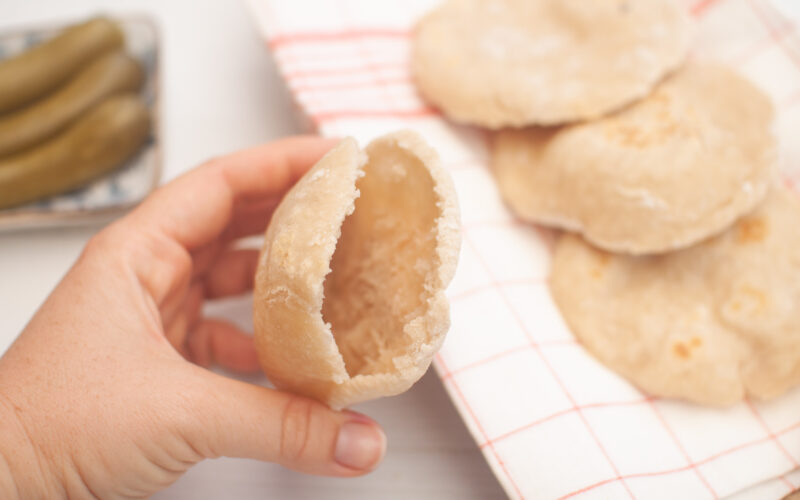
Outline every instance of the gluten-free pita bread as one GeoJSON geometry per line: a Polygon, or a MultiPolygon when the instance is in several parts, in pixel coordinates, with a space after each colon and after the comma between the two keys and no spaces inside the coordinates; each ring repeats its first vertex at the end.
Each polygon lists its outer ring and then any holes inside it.
{"type": "Polygon", "coordinates": [[[504,198],[518,215],[527,220],[580,232],[592,243],[608,250],[636,254],[657,253],[685,247],[724,230],[742,215],[752,210],[763,198],[774,175],[776,159],[776,142],[771,130],[773,111],[769,99],[756,87],[726,67],[692,62],[657,86],[653,94],[619,112],[598,120],[552,129],[507,130],[496,133],[492,150],[492,167],[504,198]]]}
{"type": "Polygon", "coordinates": [[[551,277],[551,292],[565,319],[580,342],[602,362],[652,395],[687,399],[702,404],[725,405],[739,401],[747,394],[763,399],[774,398],[800,382],[800,201],[799,194],[777,186],[755,212],[741,219],[731,229],[696,246],[666,255],[641,257],[613,255],[591,246],[575,235],[566,234],[556,246],[551,277]]]}
{"type": "Polygon", "coordinates": [[[362,152],[352,138],[345,139],[325,156],[286,195],[270,221],[256,275],[254,313],[255,340],[262,368],[276,386],[320,400],[337,409],[365,400],[399,393],[408,389],[426,370],[449,328],[449,306],[444,291],[454,274],[460,243],[459,217],[454,189],[435,152],[414,132],[399,132],[376,139],[362,152]]]}
{"type": "Polygon", "coordinates": [[[414,31],[412,62],[415,79],[422,94],[454,120],[494,128],[535,124],[548,125],[597,117],[646,95],[663,76],[683,61],[689,45],[690,24],[686,12],[672,0],[450,0],[420,20],[414,31]]]}

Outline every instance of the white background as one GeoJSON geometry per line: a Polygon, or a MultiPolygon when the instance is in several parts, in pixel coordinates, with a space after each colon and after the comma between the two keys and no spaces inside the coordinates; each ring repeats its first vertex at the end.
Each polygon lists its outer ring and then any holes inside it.
{"type": "MultiPolygon", "coordinates": [[[[79,19],[95,13],[149,13],[160,23],[162,40],[161,138],[164,155],[164,177],[166,181],[210,157],[301,131],[301,126],[265,49],[240,2],[220,0],[184,1],[83,0],[0,0],[0,29],[79,19]]],[[[364,478],[345,480],[303,476],[274,465],[245,460],[223,459],[201,463],[157,499],[268,498],[502,498],[503,494],[434,374],[430,373],[405,395],[360,405],[359,409],[380,421],[387,432],[390,446],[383,466],[364,478]]],[[[80,252],[86,241],[100,226],[0,233],[0,351],[4,351],[80,252]]],[[[242,321],[247,321],[248,305],[240,301],[222,309],[242,321]]]]}

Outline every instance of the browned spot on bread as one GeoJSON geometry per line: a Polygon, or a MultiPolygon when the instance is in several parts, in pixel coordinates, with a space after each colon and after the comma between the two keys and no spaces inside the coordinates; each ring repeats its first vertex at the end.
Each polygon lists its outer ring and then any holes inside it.
{"type": "Polygon", "coordinates": [[[691,356],[691,350],[687,345],[682,342],[677,342],[673,344],[673,351],[678,358],[685,359],[689,359],[691,356]]]}
{"type": "Polygon", "coordinates": [[[693,351],[699,348],[703,343],[702,339],[696,336],[694,336],[686,342],[678,341],[673,344],[673,351],[676,356],[681,359],[686,360],[690,359],[693,355],[693,351]]]}
{"type": "Polygon", "coordinates": [[[590,271],[591,276],[595,279],[598,279],[602,278],[610,262],[610,255],[607,253],[598,251],[597,254],[596,264],[590,271]]]}
{"type": "Polygon", "coordinates": [[[761,289],[748,284],[744,284],[737,287],[725,303],[725,307],[729,314],[733,315],[731,319],[734,321],[751,321],[757,318],[762,318],[767,315],[770,309],[770,298],[769,293],[761,289]]]}
{"type": "Polygon", "coordinates": [[[620,124],[606,129],[606,136],[610,139],[625,147],[644,149],[654,144],[662,142],[675,133],[677,129],[677,125],[673,122],[671,123],[662,123],[660,127],[650,129],[636,125],[624,125],[620,124]]]}
{"type": "Polygon", "coordinates": [[[743,244],[760,242],[764,240],[768,233],[768,227],[767,222],[764,218],[758,217],[749,217],[741,219],[737,227],[737,232],[736,241],[743,244]]]}
{"type": "Polygon", "coordinates": [[[679,129],[679,124],[671,109],[672,97],[665,91],[655,91],[647,100],[633,118],[629,117],[610,120],[604,130],[607,139],[624,147],[637,148],[646,148],[656,144],[661,143],[677,133],[679,129]]]}

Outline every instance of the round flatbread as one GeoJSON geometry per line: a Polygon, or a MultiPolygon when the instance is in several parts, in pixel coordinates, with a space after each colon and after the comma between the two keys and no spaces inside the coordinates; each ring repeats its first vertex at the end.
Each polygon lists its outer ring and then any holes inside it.
{"type": "Polygon", "coordinates": [[[424,374],[449,329],[449,306],[444,291],[454,274],[460,245],[459,217],[454,189],[435,152],[413,132],[398,132],[375,140],[362,152],[353,139],[345,139],[327,154],[286,195],[270,221],[256,275],[254,306],[255,343],[263,370],[275,386],[318,399],[337,409],[362,401],[403,392],[424,374]]]}
{"type": "Polygon", "coordinates": [[[556,247],[551,278],[552,295],[575,335],[599,360],[649,393],[659,396],[681,398],[704,404],[725,405],[739,401],[747,394],[764,399],[776,397],[800,382],[800,210],[799,195],[784,188],[774,188],[760,207],[729,230],[697,246],[662,256],[635,257],[610,254],[592,247],[575,235],[564,235],[556,247]]]}
{"type": "Polygon", "coordinates": [[[708,64],[690,64],[660,84],[650,96],[614,114],[599,120],[553,129],[508,130],[495,134],[491,162],[502,194],[514,211],[526,220],[580,232],[592,243],[608,250],[636,254],[657,253],[685,247],[721,231],[761,202],[773,177],[777,154],[776,140],[770,130],[774,112],[768,98],[753,85],[725,67],[708,64]]]}
{"type": "Polygon", "coordinates": [[[494,128],[535,124],[548,125],[598,117],[646,95],[663,76],[682,62],[689,46],[690,23],[687,14],[672,0],[450,0],[421,20],[416,27],[413,40],[413,71],[421,94],[454,120],[494,128]]]}

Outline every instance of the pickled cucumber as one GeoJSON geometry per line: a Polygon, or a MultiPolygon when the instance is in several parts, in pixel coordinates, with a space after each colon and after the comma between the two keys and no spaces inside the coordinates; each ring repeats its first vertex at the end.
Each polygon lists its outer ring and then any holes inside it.
{"type": "Polygon", "coordinates": [[[105,54],[94,60],[64,85],[51,94],[23,109],[0,117],[0,157],[14,153],[39,143],[57,133],[85,112],[111,95],[135,91],[141,86],[144,78],[143,70],[137,61],[120,50],[105,54]]]}
{"type": "Polygon", "coordinates": [[[148,138],[150,127],[149,112],[142,99],[132,93],[112,97],[92,109],[57,136],[39,146],[15,155],[0,159],[0,208],[7,208],[77,188],[112,170],[134,154],[148,138]]]}
{"type": "Polygon", "coordinates": [[[121,30],[113,21],[100,17],[68,28],[59,35],[16,56],[0,62],[0,113],[23,107],[54,89],[74,74],[87,63],[103,52],[124,46],[124,36],[121,30]]]}

